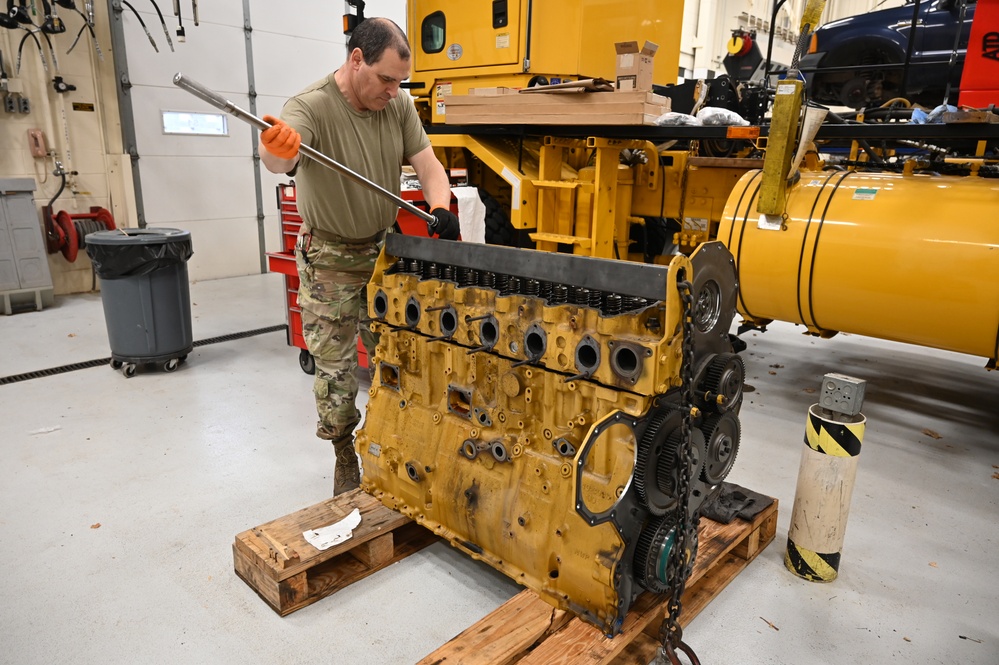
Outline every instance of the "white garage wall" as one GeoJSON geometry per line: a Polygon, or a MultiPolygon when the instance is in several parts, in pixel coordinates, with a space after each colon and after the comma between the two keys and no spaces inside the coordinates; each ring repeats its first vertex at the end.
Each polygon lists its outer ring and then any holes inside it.
{"type": "MultiPolygon", "coordinates": [[[[145,220],[147,225],[191,230],[194,254],[188,265],[192,281],[260,272],[262,252],[280,249],[275,187],[289,178],[261,171],[264,247],[260,244],[253,156],[256,132],[248,125],[230,116],[228,137],[164,135],[161,126],[161,111],[213,111],[210,106],[171,84],[178,71],[220,93],[245,110],[251,110],[250,80],[256,89],[256,115],[277,114],[287,97],[337,68],[344,60],[345,38],[342,32],[343,3],[321,0],[247,1],[253,72],[247,70],[244,0],[219,0],[199,4],[200,26],[194,27],[189,3],[182,3],[187,42],[174,44],[175,52],[169,52],[158,18],[149,4],[135,4],[161,50],[156,54],[132,13],[123,14],[127,55],[145,220]]],[[[405,0],[368,0],[366,16],[388,16],[405,28],[405,0]]],[[[173,35],[178,20],[166,15],[167,26],[173,35]]],[[[169,14],[170,3],[160,2],[169,14]]]]}

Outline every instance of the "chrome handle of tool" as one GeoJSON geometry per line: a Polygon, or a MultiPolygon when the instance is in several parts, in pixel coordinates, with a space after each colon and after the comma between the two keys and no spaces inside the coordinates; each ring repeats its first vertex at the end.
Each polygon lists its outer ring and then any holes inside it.
{"type": "MultiPolygon", "coordinates": [[[[419,208],[329,157],[305,144],[301,144],[299,148],[300,153],[354,181],[358,184],[387,198],[403,209],[432,225],[436,225],[436,217],[419,208]]],[[[232,115],[237,118],[262,130],[271,127],[269,123],[237,106],[220,94],[177,72],[173,79],[174,84],[211,105],[232,115]]]]}

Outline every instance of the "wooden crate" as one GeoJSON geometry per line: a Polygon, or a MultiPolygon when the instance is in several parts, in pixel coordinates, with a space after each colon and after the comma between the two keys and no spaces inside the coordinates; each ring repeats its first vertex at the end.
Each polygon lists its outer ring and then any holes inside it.
{"type": "Polygon", "coordinates": [[[563,124],[616,125],[653,124],[658,117],[670,110],[669,98],[643,91],[619,92],[508,94],[475,94],[444,97],[447,124],[563,124]]]}
{"type": "Polygon", "coordinates": [[[437,540],[437,536],[398,513],[385,507],[377,500],[359,490],[354,490],[238,534],[233,545],[235,572],[277,612],[284,616],[335,592],[419,550],[437,540]],[[354,529],[352,538],[327,550],[319,551],[304,539],[303,532],[329,525],[347,516],[355,508],[360,509],[361,523],[354,529]]]}
{"type": "MultiPolygon", "coordinates": [[[[624,621],[621,634],[612,639],[606,637],[597,629],[567,612],[555,609],[530,590],[525,590],[420,661],[420,665],[504,665],[515,662],[521,665],[584,664],[645,665],[653,659],[658,645],[656,636],[665,612],[665,598],[646,593],[639,597],[624,621]]],[[[777,500],[762,512],[751,522],[736,521],[728,526],[702,518],[696,562],[682,599],[683,609],[680,622],[684,627],[775,538],[777,518],[777,500]]]]}

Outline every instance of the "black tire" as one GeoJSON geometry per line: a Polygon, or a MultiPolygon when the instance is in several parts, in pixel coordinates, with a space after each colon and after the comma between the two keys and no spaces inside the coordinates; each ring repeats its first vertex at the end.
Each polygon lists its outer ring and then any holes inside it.
{"type": "Polygon", "coordinates": [[[485,240],[486,244],[509,246],[514,245],[515,231],[506,213],[498,201],[485,190],[479,187],[479,196],[485,207],[485,240]]]}
{"type": "Polygon", "coordinates": [[[122,367],[124,363],[123,362],[118,360],[112,359],[110,362],[110,367],[114,370],[120,370],[122,367]]]}
{"type": "Polygon", "coordinates": [[[163,365],[163,370],[166,372],[173,372],[177,370],[181,361],[177,358],[166,361],[163,365]]]}
{"type": "Polygon", "coordinates": [[[121,370],[123,375],[127,378],[132,378],[136,373],[136,365],[130,363],[123,365],[121,370]]]}
{"type": "Polygon", "coordinates": [[[314,375],[316,368],[314,358],[307,349],[301,349],[299,357],[299,363],[303,372],[310,375],[314,375]]]}

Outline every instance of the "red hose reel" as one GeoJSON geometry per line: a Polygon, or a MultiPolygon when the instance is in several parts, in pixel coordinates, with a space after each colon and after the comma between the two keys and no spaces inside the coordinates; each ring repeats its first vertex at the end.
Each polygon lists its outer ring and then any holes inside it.
{"type": "Polygon", "coordinates": [[[53,216],[51,207],[46,206],[43,211],[45,221],[47,249],[49,253],[55,253],[60,251],[68,262],[75,262],[79,252],[85,245],[85,238],[87,234],[99,231],[116,229],[114,218],[110,211],[101,207],[91,207],[89,213],[71,214],[65,211],[60,211],[53,216]]]}

